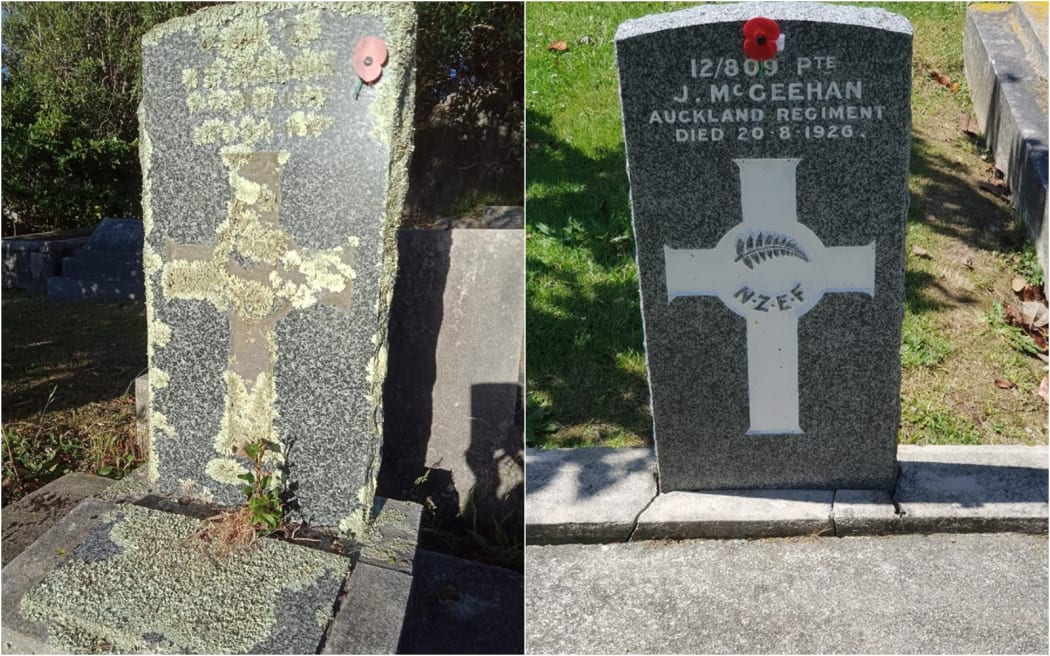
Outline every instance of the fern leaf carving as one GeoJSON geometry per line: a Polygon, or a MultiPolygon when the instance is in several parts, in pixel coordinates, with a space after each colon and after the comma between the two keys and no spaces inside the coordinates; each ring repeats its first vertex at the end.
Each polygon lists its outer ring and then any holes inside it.
{"type": "Polygon", "coordinates": [[[807,254],[802,249],[794,239],[789,236],[775,233],[760,232],[756,234],[749,234],[746,239],[742,237],[738,238],[736,247],[737,256],[734,262],[741,261],[750,269],[754,268],[757,264],[780,257],[795,257],[807,262],[809,261],[807,254]]]}

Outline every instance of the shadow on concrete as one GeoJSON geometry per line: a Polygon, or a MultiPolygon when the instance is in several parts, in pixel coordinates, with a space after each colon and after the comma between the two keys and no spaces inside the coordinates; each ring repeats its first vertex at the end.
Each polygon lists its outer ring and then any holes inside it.
{"type": "Polygon", "coordinates": [[[1028,502],[1045,503],[1048,499],[1048,473],[1046,468],[1002,465],[934,462],[910,460],[901,462],[897,486],[894,495],[894,501],[901,503],[950,503],[970,508],[997,504],[1024,503],[1028,502]]]}
{"type": "Polygon", "coordinates": [[[414,654],[524,654],[524,577],[519,573],[420,549],[416,554],[413,581],[397,653],[414,654]]]}
{"type": "Polygon", "coordinates": [[[630,479],[636,479],[641,485],[650,484],[651,477],[656,471],[655,453],[650,448],[615,448],[598,447],[590,448],[544,450],[529,450],[526,469],[526,489],[528,494],[535,494],[556,486],[560,491],[574,488],[573,499],[578,500],[601,497],[622,486],[630,479]]]}

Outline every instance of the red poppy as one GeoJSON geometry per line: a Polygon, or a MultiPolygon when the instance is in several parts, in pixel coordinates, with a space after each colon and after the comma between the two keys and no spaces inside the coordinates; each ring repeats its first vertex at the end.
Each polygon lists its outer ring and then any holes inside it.
{"type": "Polygon", "coordinates": [[[353,70],[364,83],[370,84],[379,79],[382,73],[382,68],[387,62],[388,52],[384,42],[380,37],[368,36],[359,40],[355,46],[352,62],[353,70]]]}
{"type": "Polygon", "coordinates": [[[763,17],[756,17],[747,21],[743,27],[744,42],[743,47],[746,57],[758,61],[763,61],[771,59],[777,55],[777,40],[781,34],[778,24],[771,19],[763,17]]]}

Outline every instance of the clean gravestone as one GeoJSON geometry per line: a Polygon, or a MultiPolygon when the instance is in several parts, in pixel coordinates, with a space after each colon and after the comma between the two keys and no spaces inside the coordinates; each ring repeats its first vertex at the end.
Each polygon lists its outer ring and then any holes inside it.
{"type": "Polygon", "coordinates": [[[706,6],[629,21],[619,27],[616,45],[661,490],[757,488],[891,488],[895,482],[900,370],[899,345],[903,306],[903,246],[910,130],[911,28],[904,18],[877,9],[779,3],[706,6]],[[776,22],[761,34],[776,56],[761,62],[744,54],[744,25],[757,16],[776,22]],[[784,37],[776,53],[776,27],[784,37]]]}
{"type": "Polygon", "coordinates": [[[292,6],[250,3],[212,9],[162,25],[143,39],[142,161],[150,366],[151,478],[161,491],[230,504],[244,503],[239,475],[249,470],[243,445],[265,439],[280,446],[267,454],[271,468],[280,469],[306,517],[315,523],[357,532],[371,506],[380,450],[382,383],[386,365],[386,318],[396,270],[396,230],[406,185],[406,167],[411,148],[415,14],[411,5],[400,3],[342,3],[292,6]]]}

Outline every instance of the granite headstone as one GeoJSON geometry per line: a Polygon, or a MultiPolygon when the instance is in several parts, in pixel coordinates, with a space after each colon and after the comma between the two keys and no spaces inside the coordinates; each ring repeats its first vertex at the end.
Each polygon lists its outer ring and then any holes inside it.
{"type": "Polygon", "coordinates": [[[904,296],[903,247],[910,137],[911,27],[904,18],[879,9],[789,3],[702,6],[625,22],[617,30],[616,49],[661,490],[776,488],[891,488],[895,482],[900,370],[899,348],[904,296]]]}
{"type": "Polygon", "coordinates": [[[244,503],[239,475],[249,470],[243,446],[263,439],[275,444],[266,459],[309,521],[353,533],[361,530],[372,503],[381,442],[381,393],[386,364],[386,319],[396,271],[396,231],[405,192],[412,133],[415,12],[409,3],[236,4],[204,10],[163,24],[143,37],[143,101],[140,109],[150,374],[151,479],[162,492],[231,504],[244,503]]]}

